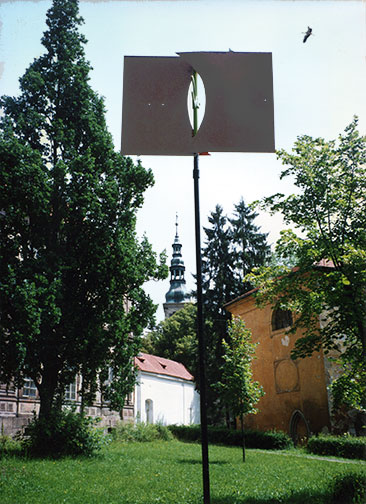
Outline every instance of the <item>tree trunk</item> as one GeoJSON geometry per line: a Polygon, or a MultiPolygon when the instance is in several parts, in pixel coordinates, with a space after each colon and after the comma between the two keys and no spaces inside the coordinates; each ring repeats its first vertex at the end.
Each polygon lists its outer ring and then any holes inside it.
{"type": "Polygon", "coordinates": [[[241,426],[242,442],[243,458],[243,462],[245,462],[245,443],[244,426],[244,416],[242,412],[241,417],[241,426]]]}
{"type": "Polygon", "coordinates": [[[225,413],[226,427],[229,429],[231,429],[231,426],[230,413],[229,409],[227,405],[225,405],[225,413]]]}
{"type": "Polygon", "coordinates": [[[81,378],[81,401],[80,410],[80,414],[83,418],[85,415],[85,400],[84,396],[85,388],[85,382],[82,376],[81,378]]]}
{"type": "MultiPolygon", "coordinates": [[[[366,366],[366,324],[364,321],[361,326],[360,335],[361,335],[362,349],[362,358],[364,366],[366,366]]],[[[362,402],[362,406],[365,410],[366,408],[366,398],[364,395],[362,402]]]]}
{"type": "Polygon", "coordinates": [[[58,372],[53,369],[49,370],[45,369],[42,375],[42,381],[38,388],[40,397],[40,403],[39,418],[45,419],[49,419],[55,406],[55,397],[57,385],[57,376],[58,372]]]}
{"type": "Polygon", "coordinates": [[[47,419],[51,416],[52,408],[53,410],[54,391],[49,387],[42,387],[40,391],[40,403],[39,418],[47,419]]]}
{"type": "Polygon", "coordinates": [[[362,346],[362,350],[363,358],[366,359],[366,324],[364,321],[361,325],[360,331],[362,346]]]}

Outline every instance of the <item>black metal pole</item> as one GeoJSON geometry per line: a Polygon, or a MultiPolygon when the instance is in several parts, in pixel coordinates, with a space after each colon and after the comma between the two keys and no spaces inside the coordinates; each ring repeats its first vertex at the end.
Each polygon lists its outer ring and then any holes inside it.
{"type": "Polygon", "coordinates": [[[200,227],[199,189],[199,154],[194,154],[194,168],[193,172],[194,186],[195,222],[196,252],[196,271],[197,293],[197,332],[199,347],[200,388],[201,431],[202,460],[203,482],[203,490],[204,504],[210,504],[209,462],[208,459],[208,443],[207,420],[206,391],[205,362],[205,347],[204,342],[203,319],[202,284],[202,267],[201,250],[200,227]]]}

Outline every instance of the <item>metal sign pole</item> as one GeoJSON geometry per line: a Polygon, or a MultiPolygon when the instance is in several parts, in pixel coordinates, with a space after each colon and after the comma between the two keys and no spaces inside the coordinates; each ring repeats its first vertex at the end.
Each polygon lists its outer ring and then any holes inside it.
{"type": "Polygon", "coordinates": [[[202,289],[202,267],[201,250],[200,227],[199,194],[199,154],[194,154],[194,168],[193,172],[194,186],[195,222],[196,256],[196,271],[197,293],[197,331],[199,347],[200,388],[201,431],[202,462],[203,480],[203,490],[204,504],[210,504],[209,464],[208,457],[208,443],[207,420],[206,391],[205,362],[205,350],[203,328],[203,312],[202,289]]]}
{"type": "Polygon", "coordinates": [[[205,365],[205,350],[203,324],[202,281],[202,268],[200,234],[199,191],[199,153],[210,152],[250,152],[275,153],[272,61],[271,53],[229,52],[195,52],[177,53],[179,57],[125,57],[123,92],[122,149],[123,154],[174,155],[194,155],[194,178],[197,286],[197,331],[199,347],[202,454],[204,504],[210,504],[207,419],[205,365]],[[209,97],[208,112],[198,137],[197,112],[198,108],[197,70],[206,83],[209,97]],[[189,128],[186,111],[188,79],[192,81],[193,132],[189,128]]]}

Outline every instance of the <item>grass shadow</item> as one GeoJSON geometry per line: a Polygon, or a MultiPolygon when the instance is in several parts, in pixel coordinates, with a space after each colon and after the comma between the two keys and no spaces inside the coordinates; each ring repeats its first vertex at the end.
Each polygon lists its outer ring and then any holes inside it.
{"type": "MultiPolygon", "coordinates": [[[[182,459],[178,461],[181,464],[202,465],[202,461],[198,459],[182,459]]],[[[225,465],[229,463],[228,461],[224,461],[216,460],[218,461],[213,460],[213,461],[210,460],[209,464],[212,465],[225,465]]]]}

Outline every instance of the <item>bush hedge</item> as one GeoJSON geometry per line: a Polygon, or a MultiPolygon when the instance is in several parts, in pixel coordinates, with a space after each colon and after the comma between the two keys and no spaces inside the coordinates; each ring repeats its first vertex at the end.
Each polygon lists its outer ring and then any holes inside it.
{"type": "MultiPolygon", "coordinates": [[[[277,431],[260,431],[248,429],[245,432],[245,444],[247,448],[275,449],[285,449],[292,446],[292,440],[287,434],[277,431]]],[[[240,430],[231,430],[224,427],[216,427],[208,426],[208,441],[213,444],[220,444],[232,446],[242,446],[242,435],[240,430]]],[[[201,429],[199,425],[185,426],[172,425],[168,427],[176,438],[183,441],[200,441],[201,437],[201,429]]]]}
{"type": "Polygon", "coordinates": [[[133,423],[119,424],[111,430],[112,439],[127,442],[146,442],[158,440],[169,441],[173,439],[173,436],[170,430],[165,426],[161,424],[147,424],[143,422],[135,424],[133,423]]]}
{"type": "Polygon", "coordinates": [[[343,474],[336,477],[333,486],[333,498],[332,502],[341,504],[354,503],[362,503],[366,502],[366,475],[364,475],[359,473],[351,472],[347,474],[343,474]]]}
{"type": "Polygon", "coordinates": [[[47,419],[35,417],[26,428],[24,433],[19,436],[23,449],[27,455],[39,457],[52,457],[57,458],[65,456],[90,456],[101,449],[101,447],[109,440],[104,435],[102,430],[95,427],[96,421],[71,410],[63,410],[55,412],[47,419]]]}
{"type": "Polygon", "coordinates": [[[344,436],[322,435],[317,435],[319,436],[310,437],[307,444],[307,450],[311,453],[322,455],[330,455],[347,458],[366,460],[366,437],[353,437],[348,435],[344,436]]]}
{"type": "Polygon", "coordinates": [[[0,460],[4,455],[21,453],[21,443],[8,436],[1,433],[0,436],[0,460]]]}

